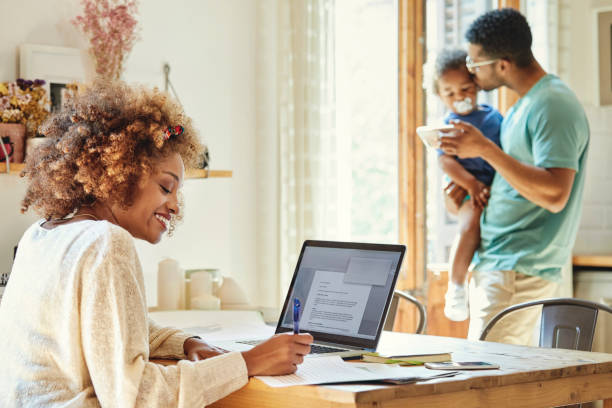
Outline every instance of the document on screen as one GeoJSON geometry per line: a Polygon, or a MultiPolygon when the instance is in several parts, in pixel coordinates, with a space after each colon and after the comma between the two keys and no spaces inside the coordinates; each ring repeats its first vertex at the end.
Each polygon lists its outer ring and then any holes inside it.
{"type": "Polygon", "coordinates": [[[345,273],[339,272],[316,270],[314,276],[301,319],[302,328],[306,331],[310,330],[347,335],[356,335],[359,329],[372,285],[355,284],[344,282],[345,273]]]}
{"type": "Polygon", "coordinates": [[[374,285],[384,286],[390,274],[391,268],[393,263],[392,260],[384,259],[357,257],[351,257],[344,279],[345,282],[350,283],[374,285]]]}

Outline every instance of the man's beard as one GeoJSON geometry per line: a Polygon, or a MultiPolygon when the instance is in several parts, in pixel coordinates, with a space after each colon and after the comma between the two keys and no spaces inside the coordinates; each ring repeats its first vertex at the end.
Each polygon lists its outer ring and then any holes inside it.
{"type": "Polygon", "coordinates": [[[480,89],[487,92],[492,91],[504,85],[503,81],[502,81],[496,76],[492,76],[486,81],[488,82],[484,83],[476,77],[476,82],[480,89]]]}

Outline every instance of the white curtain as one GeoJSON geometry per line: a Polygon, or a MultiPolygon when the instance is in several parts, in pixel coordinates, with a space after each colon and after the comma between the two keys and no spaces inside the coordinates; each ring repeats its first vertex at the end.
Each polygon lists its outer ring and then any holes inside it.
{"type": "Polygon", "coordinates": [[[334,0],[259,0],[256,40],[257,58],[257,83],[258,191],[257,203],[258,209],[258,250],[257,271],[260,283],[259,290],[261,304],[268,306],[278,306],[289,285],[302,243],[306,239],[333,239],[337,233],[338,190],[337,185],[334,79],[334,0]]]}

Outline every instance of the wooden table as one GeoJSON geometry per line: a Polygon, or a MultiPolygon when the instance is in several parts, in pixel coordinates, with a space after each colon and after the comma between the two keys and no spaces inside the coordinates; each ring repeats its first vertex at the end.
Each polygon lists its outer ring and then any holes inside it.
{"type": "Polygon", "coordinates": [[[550,407],[604,399],[604,408],[612,408],[612,354],[594,353],[554,349],[545,349],[486,342],[475,342],[462,339],[389,332],[383,332],[379,352],[398,354],[423,351],[452,352],[453,361],[487,361],[499,363],[501,370],[463,372],[459,376],[414,384],[393,386],[371,385],[301,386],[282,388],[271,388],[253,377],[244,388],[211,405],[216,408],[235,407],[284,407],[301,408],[348,407],[417,407],[421,408],[438,407],[514,407],[550,407]]]}

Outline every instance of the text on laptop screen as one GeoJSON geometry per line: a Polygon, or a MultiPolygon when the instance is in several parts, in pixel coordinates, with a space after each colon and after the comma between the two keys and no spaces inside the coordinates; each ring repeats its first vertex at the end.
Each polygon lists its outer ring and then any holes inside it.
{"type": "MultiPolygon", "coordinates": [[[[300,331],[312,331],[371,339],[376,339],[378,325],[381,320],[396,268],[401,256],[401,252],[319,247],[308,246],[304,250],[291,295],[291,305],[296,297],[300,300],[302,307],[300,323],[300,331]]],[[[293,327],[293,315],[291,307],[287,307],[281,326],[289,329],[293,327]]]]}

